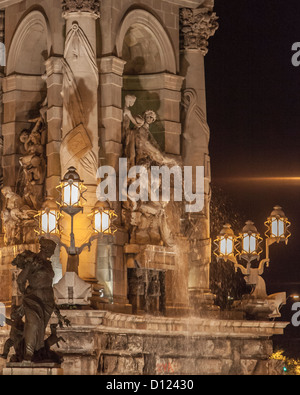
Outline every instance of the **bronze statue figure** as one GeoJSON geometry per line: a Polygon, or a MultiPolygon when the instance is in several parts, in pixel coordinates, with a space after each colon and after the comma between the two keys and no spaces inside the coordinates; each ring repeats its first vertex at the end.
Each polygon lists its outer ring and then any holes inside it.
{"type": "Polygon", "coordinates": [[[6,341],[2,357],[7,358],[9,350],[13,345],[15,350],[15,354],[10,361],[17,362],[27,361],[36,362],[49,361],[58,363],[62,362],[61,356],[50,349],[52,345],[58,343],[62,338],[57,337],[56,330],[58,324],[61,328],[63,324],[70,325],[69,321],[61,315],[55,303],[54,295],[52,285],[54,274],[50,259],[56,249],[56,244],[51,240],[40,238],[40,251],[37,253],[27,250],[20,254],[13,260],[12,265],[17,266],[21,271],[17,279],[18,287],[22,295],[22,305],[14,307],[12,311],[11,320],[6,319],[6,321],[11,327],[10,339],[6,341]],[[51,334],[48,339],[44,340],[46,328],[53,313],[55,313],[58,319],[58,323],[51,326],[51,334]],[[23,323],[23,317],[26,319],[23,323]]]}

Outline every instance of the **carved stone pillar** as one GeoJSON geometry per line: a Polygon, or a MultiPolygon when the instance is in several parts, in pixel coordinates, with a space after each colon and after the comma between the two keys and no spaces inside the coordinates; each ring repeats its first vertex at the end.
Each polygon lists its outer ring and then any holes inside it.
{"type": "Polygon", "coordinates": [[[63,68],[63,87],[62,91],[63,101],[62,149],[61,153],[66,154],[61,157],[62,173],[66,173],[68,166],[75,166],[85,184],[96,185],[96,173],[98,166],[98,94],[99,76],[96,58],[96,20],[100,17],[99,8],[99,0],[88,1],[72,0],[63,0],[62,6],[63,10],[63,16],[66,20],[66,35],[63,68]]]}
{"type": "Polygon", "coordinates": [[[189,285],[190,303],[197,310],[206,308],[212,304],[213,297],[209,289],[209,269],[211,253],[209,209],[210,191],[210,162],[208,149],[210,133],[207,123],[206,110],[205,80],[204,57],[208,51],[208,38],[214,34],[218,27],[216,14],[207,8],[188,9],[183,7],[180,11],[180,22],[181,34],[180,38],[181,52],[181,75],[185,78],[183,94],[183,129],[182,154],[184,166],[205,166],[205,190],[204,209],[199,213],[186,214],[186,235],[189,239],[191,248],[189,263],[189,285]]]}
{"type": "Polygon", "coordinates": [[[54,57],[54,56],[47,59],[46,63],[47,83],[47,98],[48,102],[47,119],[48,132],[47,147],[47,173],[46,186],[47,196],[57,198],[56,193],[57,193],[56,186],[59,185],[61,177],[60,156],[61,137],[62,117],[63,113],[61,92],[62,90],[62,82],[63,78],[62,73],[62,61],[61,57],[54,57]]]}
{"type": "MultiPolygon", "coordinates": [[[[100,16],[100,0],[94,0],[84,1],[80,0],[62,0],[63,17],[66,21],[66,34],[64,54],[62,62],[62,73],[63,77],[62,86],[63,109],[62,130],[62,138],[60,150],[61,176],[63,177],[69,167],[74,166],[87,188],[85,196],[87,202],[85,206],[83,215],[76,216],[74,230],[77,246],[82,244],[91,236],[90,220],[87,216],[97,200],[96,196],[98,159],[99,155],[98,150],[99,143],[98,128],[98,95],[99,75],[96,58],[96,21],[100,16]]],[[[84,250],[80,256],[79,269],[79,275],[86,280],[95,278],[96,243],[93,243],[91,252],[84,250]]],[[[67,235],[70,230],[70,220],[65,218],[63,226],[67,235]]],[[[67,257],[62,252],[62,261],[64,267],[67,257]]]]}

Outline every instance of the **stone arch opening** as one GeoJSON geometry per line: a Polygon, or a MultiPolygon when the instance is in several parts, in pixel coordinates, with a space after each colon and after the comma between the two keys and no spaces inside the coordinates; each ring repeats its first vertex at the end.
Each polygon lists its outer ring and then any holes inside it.
{"type": "Polygon", "coordinates": [[[136,101],[132,109],[133,114],[141,115],[148,110],[153,110],[157,116],[157,120],[151,127],[151,132],[163,152],[180,155],[180,136],[181,132],[180,119],[180,110],[182,78],[177,75],[177,63],[172,41],[164,27],[156,17],[144,9],[132,9],[124,16],[116,40],[116,50],[117,56],[126,62],[123,75],[123,104],[127,95],[136,96],[136,101]]]}
{"type": "Polygon", "coordinates": [[[7,77],[13,73],[25,75],[42,75],[45,71],[45,62],[49,55],[51,46],[49,26],[45,16],[39,11],[36,10],[29,13],[22,21],[18,27],[13,37],[11,45],[9,50],[7,62],[7,77]]]}
{"type": "Polygon", "coordinates": [[[127,62],[124,72],[126,74],[144,74],[166,72],[176,74],[176,62],[174,50],[171,42],[165,30],[159,21],[150,13],[141,9],[137,9],[129,12],[125,17],[120,28],[116,43],[116,47],[118,56],[127,62]]]}

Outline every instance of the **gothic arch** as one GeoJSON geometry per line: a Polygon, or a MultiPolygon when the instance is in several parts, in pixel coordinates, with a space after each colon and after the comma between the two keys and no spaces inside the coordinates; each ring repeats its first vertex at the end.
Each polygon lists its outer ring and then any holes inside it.
{"type": "Polygon", "coordinates": [[[139,44],[139,54],[142,61],[146,62],[146,59],[152,54],[156,54],[156,58],[154,58],[150,65],[148,64],[143,74],[159,72],[168,72],[176,75],[176,60],[174,50],[171,42],[167,33],[159,21],[152,14],[145,10],[141,9],[136,9],[129,12],[124,18],[117,36],[116,47],[118,57],[124,59],[124,44],[127,40],[125,39],[134,40],[139,44]],[[151,45],[150,51],[147,51],[147,43],[151,45]]]}
{"type": "Polygon", "coordinates": [[[11,43],[8,55],[7,64],[7,75],[10,75],[14,73],[29,75],[42,75],[45,71],[45,67],[44,63],[50,52],[51,46],[50,30],[48,22],[42,12],[35,10],[26,15],[25,17],[21,22],[16,30],[11,43]]]}

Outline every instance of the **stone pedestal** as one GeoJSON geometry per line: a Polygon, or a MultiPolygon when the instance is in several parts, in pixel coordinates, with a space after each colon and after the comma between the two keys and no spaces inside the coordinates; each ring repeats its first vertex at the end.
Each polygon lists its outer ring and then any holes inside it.
{"type": "Polygon", "coordinates": [[[29,376],[36,375],[34,376],[51,375],[63,375],[63,370],[60,365],[53,363],[39,363],[23,362],[21,363],[8,363],[3,370],[3,375],[29,376]]]}
{"type": "MultiPolygon", "coordinates": [[[[64,360],[61,366],[65,375],[157,375],[161,374],[194,375],[274,375],[283,373],[282,366],[277,365],[278,361],[271,360],[269,356],[273,353],[272,336],[282,334],[288,323],[271,321],[252,321],[224,319],[205,319],[191,316],[186,318],[168,318],[162,317],[125,315],[96,310],[68,310],[60,312],[71,320],[72,326],[57,330],[58,334],[66,340],[59,349],[63,356],[64,360]]],[[[54,374],[62,373],[59,367],[38,365],[22,367],[18,365],[4,367],[4,374],[54,374]]],[[[5,328],[0,328],[0,346],[7,337],[8,333],[5,328]]],[[[0,360],[0,374],[2,373],[0,360]]]]}
{"type": "Polygon", "coordinates": [[[89,305],[90,303],[89,298],[92,296],[91,285],[82,280],[76,273],[72,272],[66,272],[60,281],[53,286],[55,299],[57,305],[89,305]]]}

